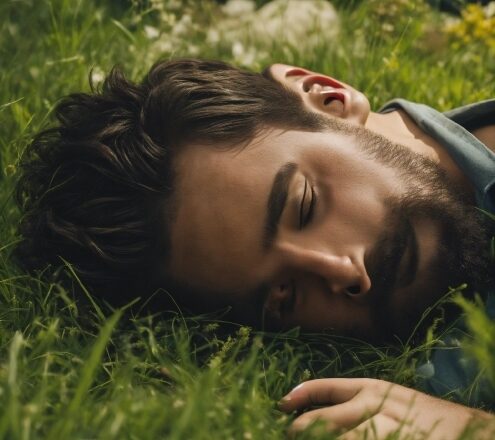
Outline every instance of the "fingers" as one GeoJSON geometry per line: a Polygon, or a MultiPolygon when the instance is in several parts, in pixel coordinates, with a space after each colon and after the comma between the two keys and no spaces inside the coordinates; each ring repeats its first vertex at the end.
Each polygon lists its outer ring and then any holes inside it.
{"type": "MultiPolygon", "coordinates": [[[[394,433],[399,433],[401,437],[405,435],[416,439],[419,433],[422,439],[427,434],[429,438],[439,439],[450,438],[457,438],[463,433],[470,422],[493,421],[495,418],[491,415],[436,398],[405,387],[388,382],[371,379],[321,379],[306,382],[297,387],[287,395],[280,408],[286,412],[314,405],[332,405],[327,407],[312,410],[296,418],[290,429],[291,435],[303,430],[316,422],[321,422],[324,430],[342,433],[340,440],[351,440],[365,438],[383,439],[394,433]]],[[[476,438],[493,438],[493,426],[483,426],[476,438]]]]}
{"type": "Polygon", "coordinates": [[[378,399],[371,401],[370,399],[356,398],[341,404],[336,405],[331,407],[321,408],[307,412],[296,418],[291,425],[291,431],[299,432],[305,429],[317,420],[324,422],[325,426],[328,430],[350,429],[359,425],[364,421],[375,415],[379,410],[381,406],[378,399]]]}
{"type": "MultiPolygon", "coordinates": [[[[387,382],[371,379],[340,379],[322,379],[305,382],[293,390],[282,400],[281,409],[287,412],[315,405],[332,405],[309,411],[296,418],[291,426],[290,432],[293,436],[297,432],[303,431],[316,422],[321,422],[324,429],[328,431],[349,431],[361,426],[361,428],[372,428],[370,424],[362,425],[368,421],[376,418],[382,428],[397,426],[397,419],[392,416],[393,411],[388,411],[382,415],[386,401],[388,407],[396,405],[390,405],[389,398],[395,399],[391,396],[392,388],[396,389],[397,385],[387,382]],[[391,424],[395,419],[395,425],[391,424]]],[[[358,430],[348,435],[351,440],[353,435],[358,437],[358,430]]],[[[403,387],[398,387],[399,394],[403,387]]]]}
{"type": "MultiPolygon", "coordinates": [[[[384,439],[396,432],[404,434],[403,426],[394,419],[387,416],[381,413],[379,413],[372,418],[365,421],[352,430],[346,432],[337,438],[340,440],[360,440],[364,438],[367,439],[384,439]]],[[[403,438],[400,436],[396,438],[403,438]]]]}
{"type": "Polygon", "coordinates": [[[289,412],[315,405],[330,405],[342,403],[350,400],[360,392],[365,385],[371,379],[354,379],[333,378],[329,379],[318,379],[305,382],[295,388],[280,401],[279,406],[282,411],[289,412]]]}

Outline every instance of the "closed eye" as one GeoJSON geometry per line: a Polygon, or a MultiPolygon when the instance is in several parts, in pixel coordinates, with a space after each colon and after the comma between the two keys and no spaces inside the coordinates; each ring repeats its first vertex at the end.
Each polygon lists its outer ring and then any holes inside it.
{"type": "Polygon", "coordinates": [[[309,185],[308,181],[306,178],[303,194],[301,201],[299,215],[299,229],[302,229],[310,223],[314,216],[315,205],[316,201],[316,195],[315,191],[313,187],[309,185]]]}

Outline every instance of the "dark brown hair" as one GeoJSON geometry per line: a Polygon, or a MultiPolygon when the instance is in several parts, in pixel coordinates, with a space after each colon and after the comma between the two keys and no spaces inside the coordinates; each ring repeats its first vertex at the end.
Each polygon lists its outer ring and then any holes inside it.
{"type": "Polygon", "coordinates": [[[217,61],[184,59],[156,63],[140,84],[127,80],[119,68],[113,68],[101,88],[88,93],[76,93],[63,98],[55,109],[56,125],[38,134],[24,153],[17,190],[17,199],[23,213],[19,229],[23,239],[14,253],[20,264],[28,270],[41,270],[47,267],[56,268],[65,260],[70,263],[85,285],[112,301],[127,299],[145,289],[156,288],[157,261],[166,262],[170,252],[168,232],[174,217],[173,189],[174,185],[173,159],[186,144],[197,141],[213,147],[226,147],[250,141],[264,126],[272,126],[316,130],[320,127],[319,117],[304,111],[299,96],[259,74],[241,70],[217,61]]]}

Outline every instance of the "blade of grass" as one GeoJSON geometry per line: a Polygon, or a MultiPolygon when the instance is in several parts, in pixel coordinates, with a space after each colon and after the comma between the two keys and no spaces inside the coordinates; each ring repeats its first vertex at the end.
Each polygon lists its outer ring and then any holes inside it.
{"type": "Polygon", "coordinates": [[[58,423],[55,424],[47,437],[48,438],[58,439],[69,438],[70,434],[76,423],[77,413],[80,408],[84,398],[88,391],[94,379],[97,370],[100,366],[101,358],[114,328],[122,315],[122,311],[118,309],[108,320],[102,328],[99,335],[87,360],[83,365],[80,379],[73,398],[68,407],[65,415],[59,419],[58,423]]]}

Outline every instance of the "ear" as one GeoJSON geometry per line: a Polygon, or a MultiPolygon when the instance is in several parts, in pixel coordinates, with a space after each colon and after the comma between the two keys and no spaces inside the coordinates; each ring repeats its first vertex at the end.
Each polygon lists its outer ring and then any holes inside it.
{"type": "Polygon", "coordinates": [[[365,95],[343,82],[329,76],[313,72],[309,70],[299,67],[281,64],[274,64],[267,69],[268,76],[299,94],[305,105],[309,110],[325,114],[331,117],[337,117],[359,125],[364,125],[370,113],[370,105],[368,100],[365,95]]]}

